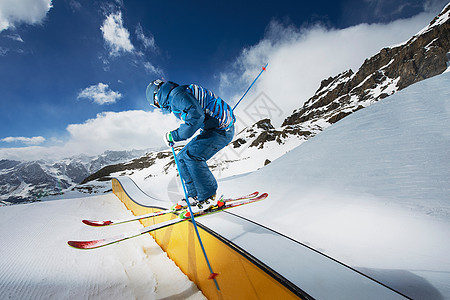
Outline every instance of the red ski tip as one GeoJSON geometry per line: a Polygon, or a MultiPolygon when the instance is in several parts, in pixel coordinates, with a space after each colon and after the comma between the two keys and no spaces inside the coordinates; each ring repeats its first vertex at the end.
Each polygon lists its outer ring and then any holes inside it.
{"type": "Polygon", "coordinates": [[[213,280],[220,274],[216,273],[211,273],[208,278],[209,280],[213,280]]]}
{"type": "Polygon", "coordinates": [[[82,220],[83,223],[90,226],[95,226],[95,227],[111,225],[114,222],[110,221],[96,221],[86,220],[82,220]]]}
{"type": "Polygon", "coordinates": [[[94,240],[92,241],[69,241],[67,242],[71,247],[79,249],[91,249],[96,248],[102,246],[101,242],[103,241],[101,240],[94,240]]]}
{"type": "Polygon", "coordinates": [[[266,71],[266,67],[261,68],[264,70],[262,71],[266,71]]]}

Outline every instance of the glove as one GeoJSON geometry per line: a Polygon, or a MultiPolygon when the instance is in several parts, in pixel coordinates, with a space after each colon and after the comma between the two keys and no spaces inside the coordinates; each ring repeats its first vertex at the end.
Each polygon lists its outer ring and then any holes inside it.
{"type": "Polygon", "coordinates": [[[164,141],[167,146],[169,147],[173,147],[175,142],[174,142],[171,131],[170,131],[166,133],[165,133],[164,137],[164,141]]]}

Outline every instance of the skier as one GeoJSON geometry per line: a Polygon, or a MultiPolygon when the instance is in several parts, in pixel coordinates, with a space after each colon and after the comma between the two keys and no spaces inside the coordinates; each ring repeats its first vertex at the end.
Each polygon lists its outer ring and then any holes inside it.
{"type": "MultiPolygon", "coordinates": [[[[179,85],[173,82],[156,79],[148,85],[146,91],[146,97],[150,104],[155,106],[165,112],[174,113],[176,117],[185,121],[175,130],[167,132],[164,136],[165,143],[170,147],[176,142],[189,139],[200,129],[200,133],[193,138],[177,155],[180,166],[180,174],[184,180],[187,190],[189,202],[194,213],[211,208],[217,205],[216,191],[218,187],[216,179],[205,162],[232,141],[234,134],[234,124],[236,120],[231,107],[223,100],[212,92],[196,84],[184,85],[179,85]]],[[[186,199],[182,199],[173,208],[180,209],[187,206],[186,199]]]]}

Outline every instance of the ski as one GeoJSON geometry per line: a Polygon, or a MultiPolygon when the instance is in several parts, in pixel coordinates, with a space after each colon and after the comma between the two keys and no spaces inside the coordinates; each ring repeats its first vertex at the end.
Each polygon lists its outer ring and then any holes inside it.
{"type": "MultiPolygon", "coordinates": [[[[129,232],[108,238],[95,240],[85,241],[68,241],[68,245],[75,248],[80,249],[93,249],[98,248],[120,242],[159,229],[179,223],[191,219],[185,213],[181,213],[178,218],[152,225],[142,228],[136,231],[129,232]]],[[[263,200],[268,197],[268,193],[264,193],[256,197],[246,199],[236,200],[237,199],[225,201],[224,204],[220,207],[217,206],[211,209],[206,211],[202,211],[194,215],[195,217],[199,217],[212,214],[228,209],[263,200]]]]}
{"type": "MultiPolygon", "coordinates": [[[[176,212],[178,212],[172,209],[167,209],[152,213],[151,213],[135,216],[129,218],[116,220],[82,220],[83,223],[87,225],[97,227],[113,225],[120,224],[152,217],[154,217],[176,212]]],[[[254,198],[258,196],[259,192],[255,192],[248,195],[242,196],[237,198],[233,198],[224,200],[226,202],[242,200],[254,198]]]]}
{"type": "Polygon", "coordinates": [[[129,232],[120,234],[109,238],[87,241],[68,241],[68,244],[73,247],[79,249],[93,249],[101,247],[112,244],[132,238],[143,234],[175,224],[185,220],[185,219],[176,218],[171,220],[163,222],[142,228],[136,231],[129,232]]]}

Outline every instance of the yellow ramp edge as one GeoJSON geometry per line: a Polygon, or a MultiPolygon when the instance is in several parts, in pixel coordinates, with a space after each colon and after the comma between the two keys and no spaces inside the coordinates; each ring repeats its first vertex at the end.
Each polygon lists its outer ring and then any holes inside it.
{"type": "MultiPolygon", "coordinates": [[[[268,274],[242,253],[228,244],[213,233],[199,226],[199,232],[214,272],[220,275],[216,277],[221,291],[216,290],[214,281],[209,279],[209,270],[196,235],[193,224],[188,220],[150,233],[163,250],[198,287],[208,299],[300,299],[297,295],[275,278],[274,274],[268,274]]],[[[139,215],[154,212],[161,209],[139,205],[129,197],[117,179],[112,179],[113,192],[126,206],[135,215],[139,215]]],[[[175,218],[174,214],[169,214],[141,220],[142,225],[147,226],[175,218]]]]}

